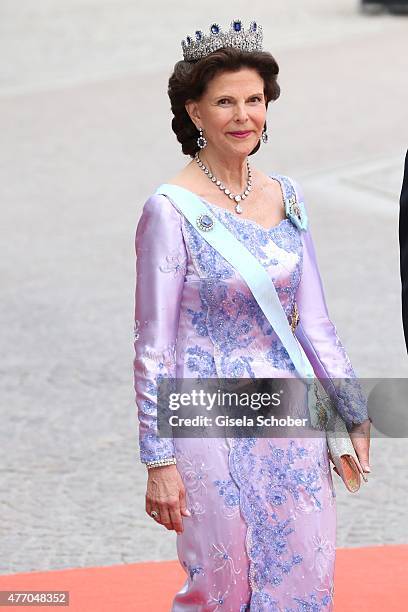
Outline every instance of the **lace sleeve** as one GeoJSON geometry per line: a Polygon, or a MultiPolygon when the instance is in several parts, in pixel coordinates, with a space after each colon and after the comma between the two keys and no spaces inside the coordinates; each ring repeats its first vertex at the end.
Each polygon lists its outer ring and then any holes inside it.
{"type": "MultiPolygon", "coordinates": [[[[296,297],[299,315],[299,323],[296,334],[304,349],[311,363],[318,378],[327,379],[324,385],[332,398],[335,402],[337,410],[344,420],[349,430],[354,423],[360,423],[368,418],[367,402],[350,360],[339,337],[335,326],[329,316],[310,227],[305,231],[301,231],[303,247],[303,264],[301,278],[296,297]]],[[[295,182],[298,199],[303,202],[303,194],[295,182]]]]}
{"type": "Polygon", "coordinates": [[[136,261],[136,277],[134,335],[134,360],[133,364],[135,397],[138,412],[140,456],[142,463],[174,457],[173,439],[160,438],[157,431],[157,386],[161,378],[176,378],[176,341],[178,329],[181,298],[186,267],[186,252],[182,234],[180,215],[164,195],[155,194],[146,201],[136,231],[135,241],[136,261]]]}

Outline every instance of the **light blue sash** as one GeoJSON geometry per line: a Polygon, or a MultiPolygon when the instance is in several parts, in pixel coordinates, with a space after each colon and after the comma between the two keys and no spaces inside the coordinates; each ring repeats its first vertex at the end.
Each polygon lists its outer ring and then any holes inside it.
{"type": "Polygon", "coordinates": [[[196,194],[184,188],[170,184],[162,184],[156,189],[156,194],[162,194],[169,197],[174,205],[186,218],[208,243],[222,255],[239,273],[245,281],[273,329],[277,334],[290,357],[300,378],[305,379],[306,384],[312,383],[315,376],[313,368],[302,347],[293,333],[284,310],[278,296],[273,282],[265,268],[257,259],[226,227],[222,222],[215,218],[214,214],[196,194]]]}

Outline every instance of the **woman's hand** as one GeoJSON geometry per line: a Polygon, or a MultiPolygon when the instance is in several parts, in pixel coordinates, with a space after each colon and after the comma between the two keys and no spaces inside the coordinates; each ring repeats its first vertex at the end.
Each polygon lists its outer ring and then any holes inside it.
{"type": "Polygon", "coordinates": [[[368,417],[363,423],[353,425],[350,431],[350,437],[359,460],[364,472],[368,474],[371,470],[369,464],[370,433],[371,422],[368,417]]]}
{"type": "Polygon", "coordinates": [[[148,477],[145,510],[152,519],[150,512],[154,509],[158,514],[156,521],[164,526],[169,530],[174,530],[178,533],[182,533],[183,529],[182,516],[190,517],[191,514],[186,507],[186,501],[185,488],[176,465],[168,465],[148,469],[148,477]]]}
{"type": "MultiPolygon", "coordinates": [[[[370,433],[371,422],[370,419],[366,419],[363,423],[353,425],[349,433],[353,446],[364,472],[367,473],[371,472],[369,464],[370,433]]],[[[333,466],[333,470],[338,474],[337,468],[333,466]]]]}

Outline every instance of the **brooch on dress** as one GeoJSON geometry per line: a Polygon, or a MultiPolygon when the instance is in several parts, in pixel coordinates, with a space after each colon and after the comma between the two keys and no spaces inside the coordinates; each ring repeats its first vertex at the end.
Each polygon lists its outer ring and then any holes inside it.
{"type": "Polygon", "coordinates": [[[308,221],[306,211],[303,202],[298,202],[296,196],[292,196],[285,199],[285,208],[286,214],[298,229],[303,230],[303,231],[307,229],[308,221]]]}
{"type": "Polygon", "coordinates": [[[203,231],[208,231],[214,228],[214,221],[212,217],[207,213],[202,213],[197,219],[197,226],[203,231]]]}

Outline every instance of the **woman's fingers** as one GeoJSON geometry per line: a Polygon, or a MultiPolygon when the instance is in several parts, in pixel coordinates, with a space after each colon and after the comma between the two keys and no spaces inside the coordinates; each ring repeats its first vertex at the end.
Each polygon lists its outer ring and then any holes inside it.
{"type": "Polygon", "coordinates": [[[350,436],[355,450],[359,460],[364,472],[370,472],[371,470],[369,464],[370,435],[370,428],[371,424],[368,418],[367,420],[360,424],[354,425],[350,432],[350,436]]]}
{"type": "Polygon", "coordinates": [[[157,522],[158,522],[164,526],[169,530],[173,529],[172,519],[171,519],[169,510],[167,506],[168,505],[162,505],[160,506],[159,511],[159,517],[157,518],[157,522]]]}
{"type": "Polygon", "coordinates": [[[169,509],[170,518],[172,523],[172,527],[178,534],[183,532],[183,528],[182,519],[180,511],[180,506],[178,501],[174,506],[170,506],[169,509]]]}
{"type": "Polygon", "coordinates": [[[146,497],[146,511],[150,517],[160,524],[164,526],[168,529],[173,529],[170,513],[169,507],[167,502],[156,500],[146,497]],[[152,517],[150,512],[153,510],[157,512],[157,516],[152,517]]]}
{"type": "Polygon", "coordinates": [[[370,442],[369,438],[359,435],[352,437],[353,444],[358,457],[360,463],[364,472],[370,472],[369,459],[369,452],[370,442]]]}
{"type": "Polygon", "coordinates": [[[180,512],[182,516],[192,517],[191,516],[191,514],[186,505],[186,495],[185,488],[182,482],[180,476],[179,502],[180,500],[180,512]]]}
{"type": "Polygon", "coordinates": [[[146,496],[145,509],[150,518],[154,519],[156,522],[160,522],[160,513],[159,506],[158,504],[153,502],[146,496]],[[157,512],[157,516],[152,516],[151,513],[153,510],[157,512]]]}
{"type": "Polygon", "coordinates": [[[175,465],[155,468],[149,470],[146,497],[146,512],[151,516],[151,511],[154,510],[159,513],[155,520],[170,530],[174,529],[178,533],[183,532],[182,513],[186,516],[191,516],[186,507],[185,494],[185,489],[180,475],[175,465]]]}
{"type": "Polygon", "coordinates": [[[153,518],[157,523],[161,524],[171,531],[174,528],[170,510],[167,504],[160,503],[158,502],[154,503],[146,501],[146,511],[152,519],[153,518]],[[151,514],[153,508],[157,513],[157,517],[152,517],[151,514]]]}

